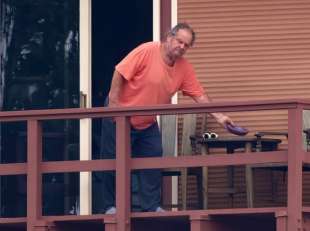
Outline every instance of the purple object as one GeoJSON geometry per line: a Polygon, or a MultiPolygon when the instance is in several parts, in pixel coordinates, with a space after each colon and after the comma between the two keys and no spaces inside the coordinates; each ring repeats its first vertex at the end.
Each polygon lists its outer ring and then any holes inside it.
{"type": "Polygon", "coordinates": [[[225,127],[226,127],[227,130],[231,133],[236,135],[243,136],[247,134],[249,132],[248,129],[238,126],[230,124],[227,123],[225,127]]]}

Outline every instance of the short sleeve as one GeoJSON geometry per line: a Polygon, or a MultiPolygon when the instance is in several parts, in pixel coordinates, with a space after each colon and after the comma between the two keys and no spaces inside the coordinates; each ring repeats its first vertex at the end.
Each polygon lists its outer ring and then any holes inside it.
{"type": "Polygon", "coordinates": [[[195,72],[191,64],[187,63],[183,80],[181,87],[181,89],[180,89],[184,95],[192,97],[198,97],[203,95],[204,93],[204,91],[201,85],[197,79],[196,76],[195,72]]]}
{"type": "Polygon", "coordinates": [[[149,43],[144,43],[133,50],[119,63],[117,64],[115,68],[125,79],[130,80],[139,72],[145,67],[145,60],[147,59],[148,55],[148,51],[149,43]]]}

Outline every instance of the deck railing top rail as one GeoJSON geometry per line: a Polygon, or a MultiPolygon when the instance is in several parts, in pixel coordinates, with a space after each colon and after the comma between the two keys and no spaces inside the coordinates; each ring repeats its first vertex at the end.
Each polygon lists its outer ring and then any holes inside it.
{"type": "Polygon", "coordinates": [[[149,106],[129,107],[109,108],[105,107],[91,108],[81,108],[59,109],[34,110],[18,111],[0,112],[0,121],[14,121],[37,120],[67,119],[97,118],[100,117],[125,116],[140,115],[151,115],[158,114],[156,115],[175,114],[198,113],[227,112],[247,111],[260,110],[268,110],[285,109],[296,108],[298,105],[305,109],[310,109],[310,100],[276,100],[256,101],[234,102],[209,103],[207,104],[187,104],[169,105],[171,104],[163,105],[149,106]]]}

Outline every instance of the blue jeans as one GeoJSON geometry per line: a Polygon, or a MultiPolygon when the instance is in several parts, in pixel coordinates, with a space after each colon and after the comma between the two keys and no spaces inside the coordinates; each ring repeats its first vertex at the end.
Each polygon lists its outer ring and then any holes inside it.
{"type": "MultiPolygon", "coordinates": [[[[161,171],[157,169],[150,169],[146,170],[139,170],[133,171],[137,177],[138,196],[140,208],[143,211],[153,211],[160,205],[161,197],[161,171]]],[[[162,140],[160,131],[156,122],[149,127],[143,130],[139,130],[132,128],[130,133],[131,137],[131,149],[132,157],[158,157],[162,156],[162,140]]],[[[101,150],[100,152],[103,159],[115,159],[115,141],[116,137],[115,126],[115,122],[109,118],[103,118],[102,123],[101,150]]],[[[107,171],[102,174],[102,185],[103,209],[105,210],[112,206],[115,206],[115,172],[111,171],[107,171]]]]}

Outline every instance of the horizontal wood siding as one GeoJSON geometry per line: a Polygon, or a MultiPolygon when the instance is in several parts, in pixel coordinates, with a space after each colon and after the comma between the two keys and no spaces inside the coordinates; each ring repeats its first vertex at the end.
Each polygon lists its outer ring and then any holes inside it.
{"type": "MultiPolygon", "coordinates": [[[[310,0],[250,0],[240,1],[218,0],[178,0],[178,22],[189,22],[196,31],[197,39],[194,48],[190,49],[186,56],[194,66],[198,77],[205,90],[214,102],[301,98],[310,98],[310,0]]],[[[255,206],[266,206],[283,205],[286,195],[286,178],[285,173],[259,169],[254,171],[255,185],[255,206]]],[[[256,112],[228,113],[236,124],[247,127],[252,135],[258,131],[287,131],[287,111],[261,111],[256,112]]],[[[236,187],[240,188],[240,192],[234,195],[232,201],[229,195],[209,194],[210,208],[229,207],[242,207],[246,206],[244,187],[244,167],[237,167],[235,171],[234,178],[236,187]]],[[[227,187],[227,168],[215,168],[210,170],[209,188],[227,187]]],[[[222,136],[231,136],[211,118],[207,118],[207,128],[218,133],[222,136]]],[[[304,200],[308,205],[310,201],[310,188],[305,185],[304,194],[304,200]]],[[[187,103],[192,101],[179,93],[178,98],[179,103],[187,103]]],[[[304,182],[310,181],[309,173],[304,173],[304,182]]],[[[280,148],[285,150],[287,142],[283,137],[283,143],[280,148]]],[[[179,120],[179,135],[182,131],[182,124],[179,120]]],[[[218,153],[218,150],[213,150],[213,153],[218,153]]]]}

